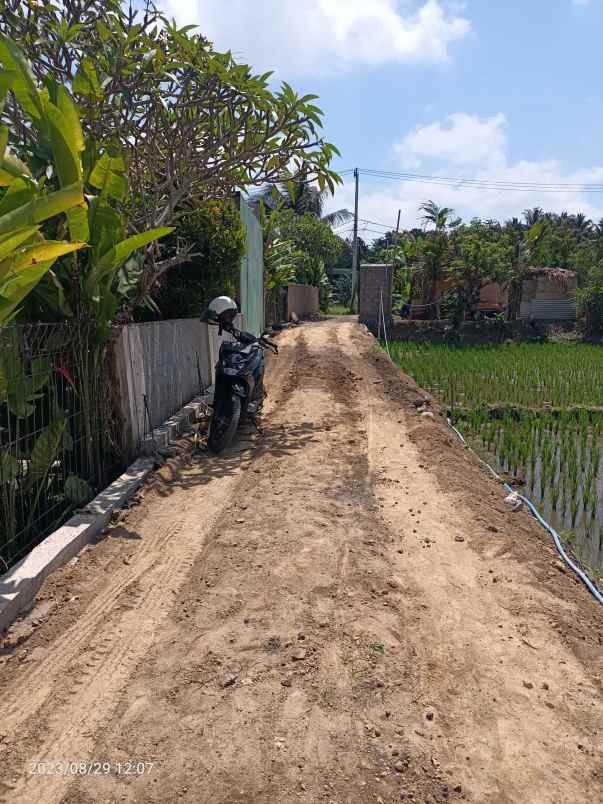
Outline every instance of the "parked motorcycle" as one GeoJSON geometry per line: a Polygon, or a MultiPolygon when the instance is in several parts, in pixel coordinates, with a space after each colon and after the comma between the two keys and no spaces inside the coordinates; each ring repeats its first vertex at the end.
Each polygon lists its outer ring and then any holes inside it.
{"type": "Polygon", "coordinates": [[[249,418],[257,428],[256,417],[262,407],[266,394],[264,387],[265,362],[264,351],[269,349],[278,355],[278,347],[263,334],[259,337],[235,328],[233,322],[238,311],[235,302],[227,297],[220,297],[213,301],[203,319],[218,324],[220,333],[224,330],[230,333],[235,339],[234,343],[225,342],[221,344],[218,362],[216,366],[213,408],[209,426],[208,447],[213,453],[220,453],[231,443],[237,431],[241,418],[249,418]]]}

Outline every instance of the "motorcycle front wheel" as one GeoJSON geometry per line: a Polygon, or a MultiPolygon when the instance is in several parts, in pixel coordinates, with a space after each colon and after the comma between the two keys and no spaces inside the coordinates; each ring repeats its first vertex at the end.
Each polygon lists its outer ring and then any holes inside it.
{"type": "Polygon", "coordinates": [[[241,398],[235,394],[232,394],[215,407],[210,422],[208,440],[208,447],[213,453],[218,454],[228,447],[235,435],[238,427],[241,413],[241,398]]]}

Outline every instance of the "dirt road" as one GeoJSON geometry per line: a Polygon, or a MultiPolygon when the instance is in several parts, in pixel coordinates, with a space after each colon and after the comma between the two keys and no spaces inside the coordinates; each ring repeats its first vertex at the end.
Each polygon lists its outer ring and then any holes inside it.
{"type": "Polygon", "coordinates": [[[210,803],[366,802],[591,803],[603,800],[601,662],[603,613],[582,587],[559,569],[547,539],[526,514],[505,511],[503,490],[480,470],[439,421],[416,413],[417,388],[375,351],[372,338],[350,321],[328,321],[285,332],[268,381],[271,393],[264,438],[248,435],[221,459],[184,452],[161,470],[106,537],[46,582],[32,615],[9,634],[0,658],[0,801],[44,804],[97,802],[210,803]]]}

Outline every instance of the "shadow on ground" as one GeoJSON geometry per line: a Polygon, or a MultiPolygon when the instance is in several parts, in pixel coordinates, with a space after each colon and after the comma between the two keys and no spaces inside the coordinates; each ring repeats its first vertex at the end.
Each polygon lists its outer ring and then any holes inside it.
{"type": "Polygon", "coordinates": [[[239,470],[251,469],[253,460],[267,453],[276,458],[284,458],[316,441],[318,434],[327,430],[328,426],[308,421],[293,425],[279,424],[267,424],[262,434],[257,433],[252,426],[243,425],[231,447],[220,455],[213,455],[204,447],[192,448],[168,462],[155,476],[152,482],[153,491],[162,496],[168,496],[177,488],[190,488],[208,484],[217,479],[234,474],[239,470]]]}

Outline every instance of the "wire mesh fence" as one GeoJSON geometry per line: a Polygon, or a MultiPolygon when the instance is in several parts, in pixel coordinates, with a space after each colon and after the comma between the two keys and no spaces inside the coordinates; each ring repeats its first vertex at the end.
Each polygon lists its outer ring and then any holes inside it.
{"type": "Polygon", "coordinates": [[[108,438],[111,406],[103,362],[104,351],[97,342],[93,326],[80,322],[73,324],[37,324],[0,328],[0,565],[7,569],[95,495],[118,469],[118,463],[108,438]]]}
{"type": "Polygon", "coordinates": [[[279,287],[272,290],[266,294],[265,305],[265,322],[266,326],[287,321],[287,288],[279,287]]]}

